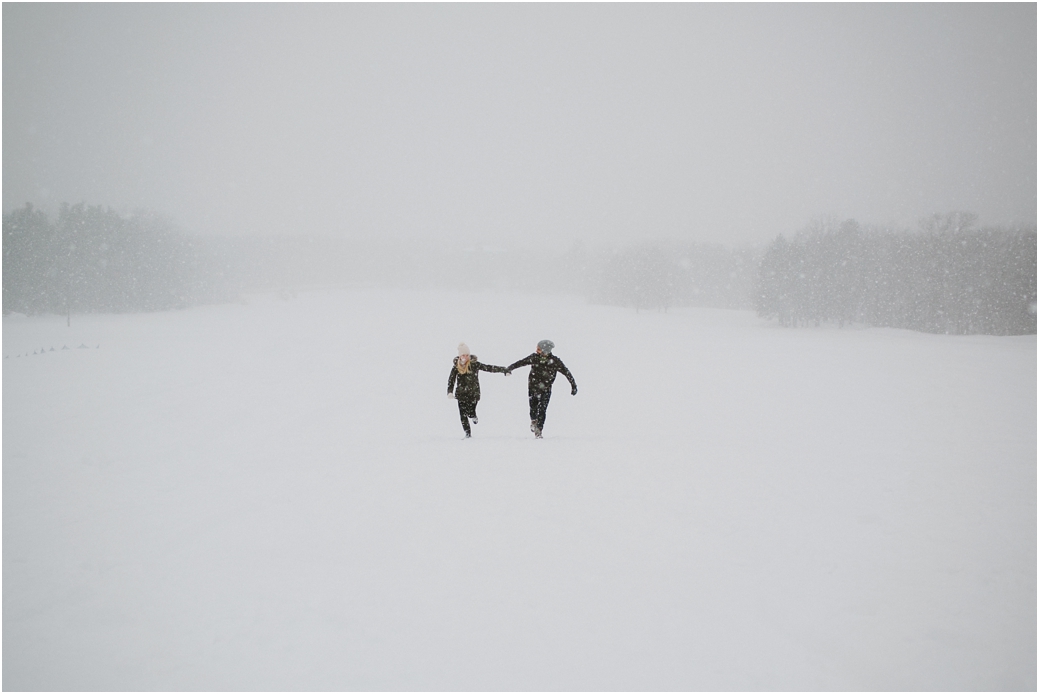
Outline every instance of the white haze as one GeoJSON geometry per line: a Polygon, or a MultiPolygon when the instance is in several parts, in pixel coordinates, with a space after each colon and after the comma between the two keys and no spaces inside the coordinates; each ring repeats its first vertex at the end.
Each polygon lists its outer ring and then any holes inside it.
{"type": "Polygon", "coordinates": [[[823,214],[878,224],[907,223],[936,212],[969,209],[989,224],[1036,222],[1036,9],[1034,4],[816,5],[550,5],[7,4],[3,8],[3,211],[31,202],[52,212],[61,201],[148,209],[171,216],[185,231],[208,234],[314,234],[516,246],[529,241],[622,241],[658,236],[725,244],[761,243],[823,214]]]}
{"type": "Polygon", "coordinates": [[[497,4],[7,3],[3,4],[3,683],[10,689],[77,690],[1030,690],[1036,689],[1036,4],[497,4]],[[479,425],[468,441],[445,383],[459,340],[490,364],[510,364],[548,337],[574,373],[580,393],[557,387],[543,441],[529,431],[525,375],[485,374],[479,425]]]}

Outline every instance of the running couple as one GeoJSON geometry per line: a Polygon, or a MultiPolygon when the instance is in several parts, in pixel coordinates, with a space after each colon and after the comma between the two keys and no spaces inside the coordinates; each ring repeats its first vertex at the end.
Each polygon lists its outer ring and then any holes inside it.
{"type": "Polygon", "coordinates": [[[577,387],[574,377],[560,359],[551,353],[555,343],[549,340],[541,340],[534,353],[506,367],[496,366],[480,363],[476,356],[471,355],[468,347],[463,343],[458,346],[459,356],[454,359],[448,382],[447,396],[457,398],[461,422],[467,439],[471,436],[470,422],[477,425],[476,407],[480,398],[479,371],[509,374],[515,369],[524,366],[531,366],[528,378],[528,393],[530,412],[530,428],[536,438],[541,439],[553,384],[557,373],[562,373],[572,385],[571,395],[577,395],[577,387]]]}

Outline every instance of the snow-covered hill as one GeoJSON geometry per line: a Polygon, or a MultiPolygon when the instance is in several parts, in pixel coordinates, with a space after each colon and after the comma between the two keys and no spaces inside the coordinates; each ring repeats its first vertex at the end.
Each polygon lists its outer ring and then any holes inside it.
{"type": "Polygon", "coordinates": [[[641,313],[545,296],[374,291],[312,292],[289,301],[258,296],[248,304],[139,315],[46,317],[3,320],[3,689],[493,690],[1036,689],[1036,338],[950,337],[880,329],[780,329],[746,312],[699,310],[641,313]],[[541,442],[528,431],[525,372],[483,375],[479,423],[471,440],[463,440],[455,402],[444,397],[451,360],[462,340],[486,363],[507,364],[531,352],[548,337],[579,382],[578,396],[557,385],[541,442]]]}

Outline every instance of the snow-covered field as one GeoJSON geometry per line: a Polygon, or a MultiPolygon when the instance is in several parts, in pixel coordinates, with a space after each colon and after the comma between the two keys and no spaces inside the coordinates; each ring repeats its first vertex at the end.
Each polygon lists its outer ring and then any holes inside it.
{"type": "Polygon", "coordinates": [[[144,315],[52,317],[3,319],[3,689],[704,690],[1036,689],[1036,337],[949,337],[882,329],[780,329],[747,312],[700,310],[643,313],[551,297],[356,290],[144,315]],[[508,365],[548,337],[579,382],[576,398],[559,379],[541,442],[528,431],[526,374],[482,374],[483,398],[473,440],[464,441],[455,403],[444,396],[456,343],[464,340],[484,362],[508,365]]]}

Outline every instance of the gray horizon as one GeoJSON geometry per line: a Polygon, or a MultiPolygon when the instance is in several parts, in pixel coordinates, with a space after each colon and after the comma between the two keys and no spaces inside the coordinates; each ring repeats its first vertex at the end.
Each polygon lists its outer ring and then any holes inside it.
{"type": "Polygon", "coordinates": [[[1036,8],[1035,4],[817,5],[662,5],[4,4],[3,211],[30,203],[49,211],[62,202],[149,209],[169,216],[185,231],[203,234],[307,234],[507,246],[534,242],[627,241],[661,237],[732,245],[761,243],[825,215],[868,224],[907,224],[936,212],[974,211],[982,224],[1036,223],[1036,8]]]}

